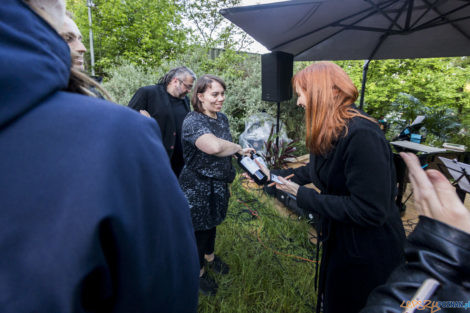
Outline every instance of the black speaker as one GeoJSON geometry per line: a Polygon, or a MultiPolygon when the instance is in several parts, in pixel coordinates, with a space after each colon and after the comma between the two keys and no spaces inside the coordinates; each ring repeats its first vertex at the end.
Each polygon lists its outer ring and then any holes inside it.
{"type": "Polygon", "coordinates": [[[266,101],[277,102],[288,100],[292,98],[292,93],[291,80],[293,73],[293,55],[282,52],[274,52],[262,55],[261,63],[262,67],[262,100],[266,101]]]}

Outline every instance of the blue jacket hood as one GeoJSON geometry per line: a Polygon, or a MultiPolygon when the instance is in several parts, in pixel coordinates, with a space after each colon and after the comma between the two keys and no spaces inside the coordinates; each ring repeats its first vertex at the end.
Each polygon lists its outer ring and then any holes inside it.
{"type": "Polygon", "coordinates": [[[67,44],[60,36],[47,22],[40,18],[25,4],[19,0],[3,0],[0,9],[0,124],[0,129],[6,125],[35,107],[50,95],[66,87],[69,79],[71,62],[70,51],[67,44]],[[26,88],[28,92],[24,92],[26,88]]]}

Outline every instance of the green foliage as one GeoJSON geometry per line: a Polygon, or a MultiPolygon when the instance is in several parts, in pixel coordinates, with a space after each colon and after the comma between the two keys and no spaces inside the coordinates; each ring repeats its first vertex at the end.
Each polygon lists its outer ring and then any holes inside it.
{"type": "MultiPolygon", "coordinates": [[[[397,130],[408,121],[412,120],[418,115],[426,115],[425,126],[427,130],[427,144],[433,144],[438,146],[445,141],[463,144],[469,147],[470,141],[468,134],[470,127],[470,59],[466,57],[452,58],[412,59],[394,60],[374,60],[370,62],[366,88],[364,110],[377,119],[387,116],[393,116],[393,121],[404,120],[404,124],[396,126],[397,130]],[[410,102],[411,98],[416,99],[410,102]],[[406,97],[410,97],[407,101],[406,97]]],[[[340,61],[336,63],[343,67],[359,89],[361,89],[363,61],[340,61]]],[[[396,135],[392,132],[389,137],[396,135]]]]}
{"type": "MultiPolygon", "coordinates": [[[[465,107],[470,105],[470,93],[463,92],[470,76],[470,66],[458,58],[435,58],[432,59],[375,60],[370,62],[365,97],[365,107],[369,113],[376,117],[384,116],[389,112],[391,104],[400,93],[410,94],[418,99],[427,107],[447,107],[456,109],[458,113],[462,113],[465,107]]],[[[347,65],[346,70],[352,77],[356,84],[362,80],[362,61],[357,61],[339,62],[347,65]]]]}
{"type": "MultiPolygon", "coordinates": [[[[180,14],[181,8],[172,0],[135,0],[131,1],[113,0],[94,0],[96,7],[92,9],[96,69],[99,74],[103,74],[107,68],[117,64],[119,56],[135,64],[153,67],[159,65],[162,61],[171,59],[185,49],[186,33],[181,21],[180,14]]],[[[74,13],[76,22],[83,35],[83,40],[89,49],[89,34],[88,12],[85,1],[79,0],[67,0],[67,8],[74,13]]]]}
{"type": "Polygon", "coordinates": [[[121,65],[111,67],[107,69],[108,74],[111,78],[103,83],[103,87],[109,92],[115,102],[126,106],[138,88],[156,83],[158,79],[158,74],[143,67],[137,66],[126,60],[120,60],[121,65]]]}
{"type": "Polygon", "coordinates": [[[270,169],[279,169],[284,168],[288,163],[287,159],[290,158],[295,157],[294,153],[295,153],[298,143],[295,141],[286,142],[281,139],[277,140],[279,136],[275,132],[275,124],[271,128],[269,136],[267,141],[265,142],[266,154],[263,155],[266,161],[266,163],[270,169]]]}
{"type": "Polygon", "coordinates": [[[226,220],[217,229],[216,251],[230,266],[230,271],[228,275],[214,275],[219,287],[218,293],[214,296],[200,296],[198,312],[310,312],[314,311],[315,299],[314,282],[315,264],[291,257],[275,254],[273,250],[286,254],[290,254],[308,259],[313,259],[315,254],[315,247],[309,240],[310,225],[306,221],[295,218],[281,217],[274,207],[272,200],[258,194],[261,191],[248,192],[242,188],[240,175],[231,186],[231,196],[226,220]],[[258,218],[251,214],[250,210],[258,214],[258,218]]]}
{"type": "Polygon", "coordinates": [[[215,48],[232,49],[240,52],[246,46],[253,42],[244,31],[224,18],[219,12],[222,9],[239,5],[241,0],[178,0],[183,8],[183,16],[189,23],[192,30],[190,39],[192,43],[208,48],[215,48]]]}

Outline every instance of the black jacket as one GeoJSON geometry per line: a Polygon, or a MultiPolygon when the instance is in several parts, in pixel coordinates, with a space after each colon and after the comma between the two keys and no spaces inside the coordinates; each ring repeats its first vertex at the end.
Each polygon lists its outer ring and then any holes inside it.
{"type": "Polygon", "coordinates": [[[325,156],[311,154],[309,164],[294,170],[284,170],[279,174],[286,175],[292,172],[296,175],[292,180],[301,185],[313,182],[321,191],[321,195],[312,189],[301,186],[297,194],[297,205],[303,209],[320,215],[321,221],[320,239],[324,242],[319,284],[320,294],[324,296],[325,312],[357,312],[364,307],[369,292],[377,286],[384,283],[394,268],[402,262],[403,258],[404,231],[394,199],[396,194],[395,171],[390,147],[378,126],[372,122],[360,117],[356,117],[349,121],[347,134],[340,137],[334,145],[333,149],[325,156]]]}
{"type": "MultiPolygon", "coordinates": [[[[402,312],[407,305],[418,305],[409,303],[420,286],[427,278],[432,278],[438,281],[440,285],[429,299],[423,299],[422,304],[435,309],[423,311],[425,312],[469,312],[464,308],[470,308],[470,234],[464,232],[436,220],[421,216],[418,224],[414,231],[408,238],[405,248],[407,263],[396,269],[392,274],[386,284],[375,289],[370,296],[366,306],[361,313],[402,312]]],[[[417,308],[416,312],[423,312],[417,308]]]]}
{"type": "MultiPolygon", "coordinates": [[[[170,96],[166,90],[165,86],[161,84],[157,84],[139,88],[128,104],[129,107],[138,111],[141,110],[145,110],[157,121],[161,131],[163,144],[169,157],[171,158],[175,147],[175,140],[177,136],[177,132],[181,134],[181,129],[176,129],[170,100],[170,96]]],[[[188,97],[184,97],[184,101],[187,112],[190,112],[190,106],[188,97]]]]}

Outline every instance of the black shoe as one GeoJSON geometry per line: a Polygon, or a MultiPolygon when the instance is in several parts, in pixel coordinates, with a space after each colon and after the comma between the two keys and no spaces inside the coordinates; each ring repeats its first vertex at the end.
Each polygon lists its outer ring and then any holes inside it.
{"type": "Polygon", "coordinates": [[[216,255],[215,254],[214,259],[212,262],[206,262],[207,266],[213,271],[220,274],[227,274],[229,271],[229,266],[225,263],[216,255]]]}
{"type": "Polygon", "coordinates": [[[208,276],[207,271],[199,278],[199,290],[202,294],[207,295],[215,295],[217,292],[218,285],[217,284],[212,278],[208,276]]]}

